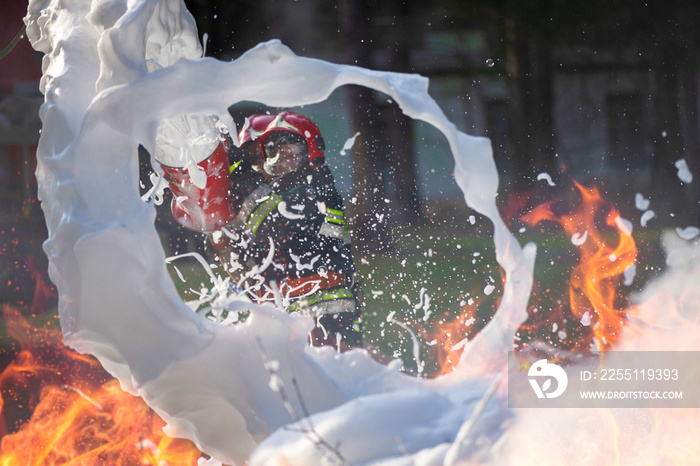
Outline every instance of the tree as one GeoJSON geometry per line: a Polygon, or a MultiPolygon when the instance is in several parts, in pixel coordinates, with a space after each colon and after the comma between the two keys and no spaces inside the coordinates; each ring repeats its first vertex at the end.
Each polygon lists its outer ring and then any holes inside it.
{"type": "MultiPolygon", "coordinates": [[[[374,91],[358,86],[348,86],[347,93],[352,132],[360,134],[353,150],[353,167],[356,198],[353,221],[355,246],[360,250],[370,252],[393,248],[393,241],[387,224],[383,201],[384,186],[383,179],[386,159],[382,157],[380,139],[376,128],[377,118],[374,91]]],[[[370,67],[370,15],[372,0],[346,0],[342,5],[340,12],[345,42],[346,62],[364,67],[370,67]]]]}

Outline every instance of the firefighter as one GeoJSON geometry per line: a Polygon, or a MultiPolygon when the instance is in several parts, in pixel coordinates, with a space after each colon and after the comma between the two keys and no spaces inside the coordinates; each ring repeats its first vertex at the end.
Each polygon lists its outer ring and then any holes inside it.
{"type": "Polygon", "coordinates": [[[342,199],[336,189],[331,172],[325,164],[323,139],[317,126],[309,119],[292,112],[283,112],[277,116],[255,115],[249,117],[240,133],[240,150],[235,150],[229,138],[221,136],[219,144],[210,156],[198,163],[198,170],[206,175],[206,185],[200,188],[189,175],[191,170],[163,165],[173,196],[172,210],[175,218],[185,227],[208,235],[216,254],[234,280],[259,302],[272,301],[280,308],[310,316],[317,321],[310,338],[313,345],[331,345],[341,350],[362,346],[358,292],[345,224],[342,199]]]}
{"type": "Polygon", "coordinates": [[[287,300],[289,311],[296,311],[316,318],[317,326],[312,334],[313,343],[352,347],[361,346],[359,289],[354,279],[355,272],[350,249],[350,238],[346,228],[342,198],[338,192],[331,171],[325,163],[325,145],[318,126],[310,119],[290,111],[285,111],[276,116],[259,139],[264,157],[264,171],[273,177],[270,184],[273,194],[269,202],[277,204],[270,220],[264,219],[260,224],[259,231],[255,231],[255,221],[251,225],[257,244],[265,244],[265,238],[276,240],[274,262],[279,271],[277,278],[282,280],[278,290],[267,290],[266,295],[287,300]]]}

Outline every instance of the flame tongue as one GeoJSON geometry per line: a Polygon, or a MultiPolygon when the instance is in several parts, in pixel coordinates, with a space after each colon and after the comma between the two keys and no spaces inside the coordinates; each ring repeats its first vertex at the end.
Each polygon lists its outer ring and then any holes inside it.
{"type": "MultiPolygon", "coordinates": [[[[562,226],[573,244],[578,250],[579,262],[571,271],[568,284],[569,297],[567,310],[566,300],[552,299],[553,309],[549,312],[534,315],[525,331],[541,341],[543,334],[555,333],[559,338],[556,346],[568,349],[589,349],[592,342],[601,350],[610,349],[618,340],[628,312],[617,288],[625,271],[635,263],[637,252],[630,228],[614,207],[608,207],[596,187],[588,188],[576,183],[582,198],[577,208],[571,212],[563,215],[555,213],[555,200],[542,203],[520,218],[531,227],[545,220],[554,222],[562,226]],[[608,213],[601,220],[601,215],[606,208],[608,213]]],[[[478,311],[485,303],[470,300],[469,305],[464,305],[460,317],[454,320],[441,322],[435,332],[428,332],[427,339],[435,338],[438,343],[435,347],[439,368],[438,375],[451,372],[459,358],[465,341],[479,329],[472,326],[478,311]]],[[[556,285],[550,283],[546,286],[538,286],[532,297],[538,301],[530,308],[545,307],[543,301],[556,285]]]]}
{"type": "MultiPolygon", "coordinates": [[[[627,310],[617,302],[620,297],[617,290],[621,277],[627,268],[635,263],[637,252],[634,240],[631,235],[631,229],[621,217],[615,208],[611,206],[605,218],[605,223],[609,228],[602,229],[597,226],[596,215],[605,208],[606,204],[596,187],[588,188],[576,183],[582,197],[582,201],[576,210],[566,215],[556,215],[552,209],[555,201],[545,203],[537,207],[521,218],[531,227],[546,219],[562,225],[574,245],[578,246],[580,263],[571,271],[569,289],[569,302],[571,314],[584,326],[590,325],[597,346],[601,349],[610,349],[620,337],[620,332],[626,318],[627,310]]],[[[579,342],[568,342],[575,346],[579,342]]]]}
{"type": "MultiPolygon", "coordinates": [[[[5,319],[11,336],[19,342],[22,349],[14,360],[0,375],[0,382],[2,418],[6,422],[18,414],[8,412],[2,400],[13,398],[13,404],[32,410],[31,418],[22,423],[19,430],[2,438],[0,454],[0,465],[54,465],[65,464],[194,465],[201,454],[190,442],[166,437],[161,430],[165,424],[143,401],[122,391],[117,381],[112,379],[93,358],[75,353],[62,344],[60,333],[57,328],[34,328],[16,311],[5,308],[5,319]]],[[[3,425],[3,434],[13,429],[14,425],[3,425]]]]}

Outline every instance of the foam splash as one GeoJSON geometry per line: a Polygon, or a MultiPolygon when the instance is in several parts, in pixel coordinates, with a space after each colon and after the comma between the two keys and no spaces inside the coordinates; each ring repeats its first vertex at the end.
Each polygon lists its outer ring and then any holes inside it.
{"type": "Polygon", "coordinates": [[[551,175],[545,172],[543,172],[537,175],[537,179],[538,181],[543,180],[545,180],[549,186],[556,186],[556,185],[552,180],[551,175]]]}
{"type": "Polygon", "coordinates": [[[354,146],[356,138],[361,134],[358,132],[346,140],[340,152],[341,155],[344,155],[354,146]]]}
{"type": "Polygon", "coordinates": [[[652,210],[646,210],[642,215],[640,219],[640,224],[642,227],[646,227],[647,223],[656,216],[655,212],[652,210]]]}
{"type": "Polygon", "coordinates": [[[572,244],[576,246],[580,246],[584,244],[586,241],[588,236],[588,232],[587,230],[582,233],[575,233],[572,235],[571,240],[572,244]]]}
{"type": "Polygon", "coordinates": [[[648,209],[650,204],[650,199],[645,199],[643,195],[640,193],[636,193],[635,198],[635,207],[639,210],[644,211],[648,209]]]}
{"type": "Polygon", "coordinates": [[[700,229],[693,226],[682,228],[676,228],[676,231],[679,237],[683,239],[688,241],[692,240],[697,237],[700,233],[700,229]]]}
{"type": "MultiPolygon", "coordinates": [[[[141,144],[153,155],[160,122],[191,114],[213,114],[235,134],[227,107],[245,99],[283,108],[323,101],[339,86],[356,83],[386,93],[410,116],[430,123],[445,135],[455,156],[455,175],[469,205],[494,222],[497,257],[508,275],[499,316],[478,338],[466,344],[463,357],[478,358],[480,366],[497,372],[505,367],[506,349],[525,314],[525,303],[530,291],[534,246],[523,251],[500,219],[495,202],[498,179],[488,139],[471,137],[456,130],[427,92],[428,80],[416,75],[385,73],[298,57],[278,41],[261,44],[232,63],[197,58],[201,53],[191,17],[180,1],[33,1],[29,4],[28,34],[35,48],[45,53],[42,89],[46,99],[41,111],[44,126],[38,152],[39,195],[50,232],[44,248],[50,260],[50,274],[60,293],[59,311],[65,343],[79,351],[94,354],[125,390],[142,397],[167,423],[167,434],[191,438],[203,451],[226,463],[245,462],[260,442],[298,417],[313,413],[354,412],[348,402],[363,404],[392,400],[389,411],[405,411],[403,403],[419,401],[429,407],[424,416],[409,420],[389,417],[373,431],[393,440],[385,444],[378,442],[363,453],[376,458],[396,456],[395,437],[408,440],[418,435],[413,423],[427,420],[445,425],[443,435],[404,446],[410,455],[455,436],[493,378],[480,369],[476,378],[467,369],[450,378],[429,382],[402,376],[396,364],[385,367],[373,361],[364,350],[338,355],[329,349],[308,348],[305,340],[312,321],[287,315],[271,307],[250,305],[253,315],[242,325],[221,327],[192,312],[178,296],[165,266],[166,260],[154,226],[155,208],[138,197],[137,144],[141,144]],[[275,390],[271,390],[268,360],[276,361],[275,390]],[[278,389],[299,392],[284,403],[278,389]]],[[[501,423],[495,422],[473,429],[474,435],[495,435],[501,423]]],[[[503,402],[491,402],[485,412],[502,412],[503,402]]],[[[350,429],[358,420],[350,416],[340,430],[350,429]]],[[[345,460],[355,462],[354,452],[342,450],[345,460]]]]}
{"type": "MultiPolygon", "coordinates": [[[[619,451],[609,440],[616,431],[609,412],[518,412],[515,425],[505,429],[513,414],[505,408],[502,375],[517,326],[525,319],[536,246],[521,247],[499,217],[495,201],[499,181],[488,140],[460,133],[427,93],[428,81],[421,76],[380,72],[299,57],[278,41],[263,43],[231,63],[202,58],[193,21],[182,2],[158,0],[31,0],[26,20],[33,47],[45,53],[41,88],[46,98],[40,114],[44,125],[37,155],[39,194],[50,235],[44,246],[50,261],[50,276],[60,292],[59,310],[65,343],[77,350],[95,355],[126,391],[141,396],[167,423],[167,434],[189,438],[212,458],[204,462],[267,464],[286,460],[296,464],[318,464],[322,462],[375,463],[391,460],[427,464],[453,464],[463,461],[498,464],[540,464],[578,456],[580,445],[598,444],[593,454],[604,464],[619,451]],[[338,354],[329,348],[309,348],[305,339],[313,322],[307,318],[289,316],[270,306],[238,303],[253,311],[244,324],[223,327],[195,313],[179,298],[165,266],[166,258],[154,226],[155,207],[138,196],[138,144],[154,154],[159,123],[186,114],[212,114],[235,135],[227,106],[246,100],[284,108],[324,101],[336,87],[354,83],[386,93],[408,116],[428,122],[445,135],[455,159],[455,178],[469,206],[493,222],[496,257],[506,273],[501,304],[493,320],[471,341],[462,342],[464,350],[455,372],[431,381],[412,378],[399,373],[399,360],[382,367],[361,350],[338,354]],[[542,449],[537,437],[550,432],[568,432],[563,448],[542,449]]],[[[668,301],[660,291],[669,286],[674,297],[690,290],[690,298],[678,302],[697,309],[697,257],[697,246],[687,245],[675,257],[672,274],[646,295],[645,318],[680,328],[690,349],[698,341],[695,326],[681,325],[662,312],[668,301]]],[[[676,343],[660,329],[655,349],[676,343]]],[[[669,430],[665,445],[678,445],[681,429],[669,430]]],[[[630,338],[629,349],[649,348],[647,340],[630,338]]],[[[638,451],[640,459],[652,458],[654,441],[638,451]]]]}
{"type": "Polygon", "coordinates": [[[677,175],[679,179],[684,183],[691,183],[693,179],[693,176],[688,167],[687,163],[685,159],[678,159],[674,164],[677,169],[677,175]]]}

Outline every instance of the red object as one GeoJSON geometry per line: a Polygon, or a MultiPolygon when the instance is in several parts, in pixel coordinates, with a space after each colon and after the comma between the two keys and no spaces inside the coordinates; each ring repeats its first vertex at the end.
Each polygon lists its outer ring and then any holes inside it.
{"type": "Polygon", "coordinates": [[[209,232],[217,230],[231,222],[235,216],[235,209],[229,191],[230,187],[228,154],[230,145],[226,138],[208,158],[196,165],[206,173],[206,185],[203,190],[195,186],[187,170],[180,167],[170,167],[161,165],[173,196],[171,207],[174,218],[183,226],[191,230],[203,232],[209,232]]]}
{"type": "Polygon", "coordinates": [[[306,140],[308,151],[309,162],[312,167],[317,168],[323,165],[325,161],[324,154],[325,148],[325,144],[318,127],[312,120],[308,118],[290,111],[284,111],[277,115],[267,128],[264,135],[260,138],[263,154],[265,154],[265,140],[271,134],[280,131],[292,132],[302,136],[306,140]]]}
{"type": "Polygon", "coordinates": [[[239,141],[241,146],[247,142],[255,140],[262,136],[268,126],[273,120],[275,117],[272,115],[265,115],[255,114],[247,117],[247,122],[241,130],[239,134],[239,141]]]}

